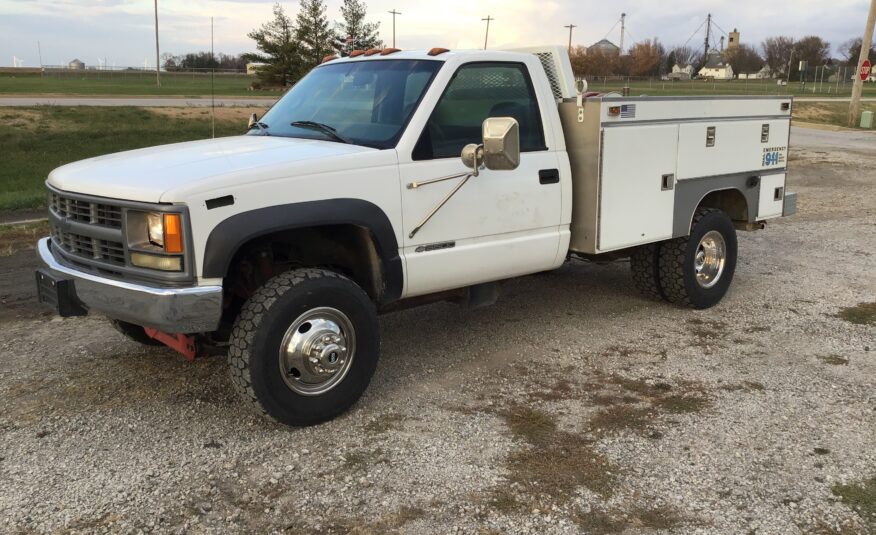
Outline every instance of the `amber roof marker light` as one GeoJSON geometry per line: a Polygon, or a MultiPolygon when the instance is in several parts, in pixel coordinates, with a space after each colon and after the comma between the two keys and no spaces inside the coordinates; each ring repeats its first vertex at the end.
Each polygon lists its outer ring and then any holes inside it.
{"type": "Polygon", "coordinates": [[[390,48],[388,48],[383,49],[380,53],[380,55],[383,56],[389,55],[401,51],[401,49],[388,47],[390,48]]]}
{"type": "Polygon", "coordinates": [[[437,47],[431,49],[428,53],[429,56],[436,56],[445,53],[449,52],[449,49],[437,47]]]}

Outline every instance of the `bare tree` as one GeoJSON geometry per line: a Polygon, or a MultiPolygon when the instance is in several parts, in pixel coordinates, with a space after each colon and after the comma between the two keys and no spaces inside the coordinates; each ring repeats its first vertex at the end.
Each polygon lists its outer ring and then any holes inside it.
{"type": "Polygon", "coordinates": [[[629,52],[629,63],[630,75],[635,76],[655,76],[659,74],[665,51],[658,41],[655,39],[652,41],[644,41],[636,43],[632,46],[629,52]]]}
{"type": "Polygon", "coordinates": [[[671,54],[674,54],[675,63],[682,67],[693,64],[699,56],[699,51],[696,51],[688,45],[674,47],[671,51],[671,54]]]}
{"type": "Polygon", "coordinates": [[[725,60],[729,63],[733,70],[737,75],[741,73],[755,73],[761,70],[764,65],[764,60],[757,52],[754,48],[746,44],[742,44],[734,49],[728,49],[725,53],[725,60]]]}
{"type": "Polygon", "coordinates": [[[795,42],[793,38],[784,36],[766,38],[761,45],[763,52],[763,57],[773,76],[784,76],[787,72],[793,51],[795,42]]]}
{"type": "MultiPolygon", "coordinates": [[[[858,37],[847,41],[840,45],[838,49],[844,60],[844,64],[848,66],[857,67],[859,57],[862,46],[862,38],[858,37]]],[[[870,49],[868,56],[876,58],[876,43],[870,49]]]]}

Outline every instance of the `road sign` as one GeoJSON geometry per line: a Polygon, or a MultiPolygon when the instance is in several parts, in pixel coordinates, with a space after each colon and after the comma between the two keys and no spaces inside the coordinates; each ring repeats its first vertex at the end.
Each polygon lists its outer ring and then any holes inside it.
{"type": "Polygon", "coordinates": [[[867,81],[871,74],[871,63],[869,60],[865,60],[862,64],[859,74],[861,81],[867,81]]]}

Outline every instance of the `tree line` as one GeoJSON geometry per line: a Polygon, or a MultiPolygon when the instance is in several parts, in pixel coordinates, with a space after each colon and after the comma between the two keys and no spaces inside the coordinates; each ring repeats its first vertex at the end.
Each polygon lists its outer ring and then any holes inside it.
{"type": "Polygon", "coordinates": [[[264,63],[257,73],[266,84],[284,86],[294,82],[322,61],[324,57],[331,55],[346,55],[355,49],[381,48],[383,44],[379,37],[379,23],[365,22],[367,7],[361,0],[344,0],[341,7],[342,20],[333,22],[327,18],[325,0],[300,0],[300,9],[294,20],[287,14],[280,4],[274,4],[272,19],[247,35],[254,41],[259,52],[244,54],[243,58],[248,61],[264,63]]]}
{"type": "MultiPolygon", "coordinates": [[[[797,39],[785,36],[766,38],[758,48],[744,43],[722,52],[722,59],[732,67],[734,73],[756,73],[766,66],[772,77],[788,78],[790,66],[790,80],[800,80],[799,61],[806,61],[808,65],[807,76],[812,75],[815,68],[825,66],[835,71],[839,67],[855,67],[862,47],[862,38],[850,39],[838,47],[841,58],[832,58],[830,43],[817,36],[807,36],[797,39]]],[[[629,50],[622,54],[576,46],[569,51],[573,69],[577,76],[623,76],[652,77],[664,75],[671,72],[674,65],[693,67],[693,74],[697,73],[704,64],[705,58],[704,50],[687,46],[665,47],[656,39],[635,43],[629,50]]],[[[876,55],[876,46],[869,51],[871,56],[876,55]]]]}
{"type": "Polygon", "coordinates": [[[231,55],[222,53],[214,54],[208,51],[202,51],[180,55],[175,55],[168,53],[163,54],[161,58],[162,66],[168,72],[200,69],[233,70],[245,70],[247,61],[243,54],[231,55]]]}

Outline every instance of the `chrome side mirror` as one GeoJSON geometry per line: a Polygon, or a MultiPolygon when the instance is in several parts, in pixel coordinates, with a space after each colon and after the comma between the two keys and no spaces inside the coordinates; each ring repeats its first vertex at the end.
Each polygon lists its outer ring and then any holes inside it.
{"type": "Polygon", "coordinates": [[[492,170],[515,170],[520,164],[520,145],[519,124],[514,118],[508,117],[487,118],[483,124],[483,162],[486,168],[492,170]]]}
{"type": "Polygon", "coordinates": [[[464,147],[461,154],[462,163],[467,167],[473,170],[471,174],[477,177],[482,166],[492,170],[514,170],[519,166],[520,160],[519,123],[513,118],[509,117],[487,118],[483,123],[482,130],[483,144],[469,144],[464,147]]]}
{"type": "Polygon", "coordinates": [[[258,121],[258,117],[256,113],[252,113],[249,119],[248,124],[248,128],[252,128],[258,121]]]}

